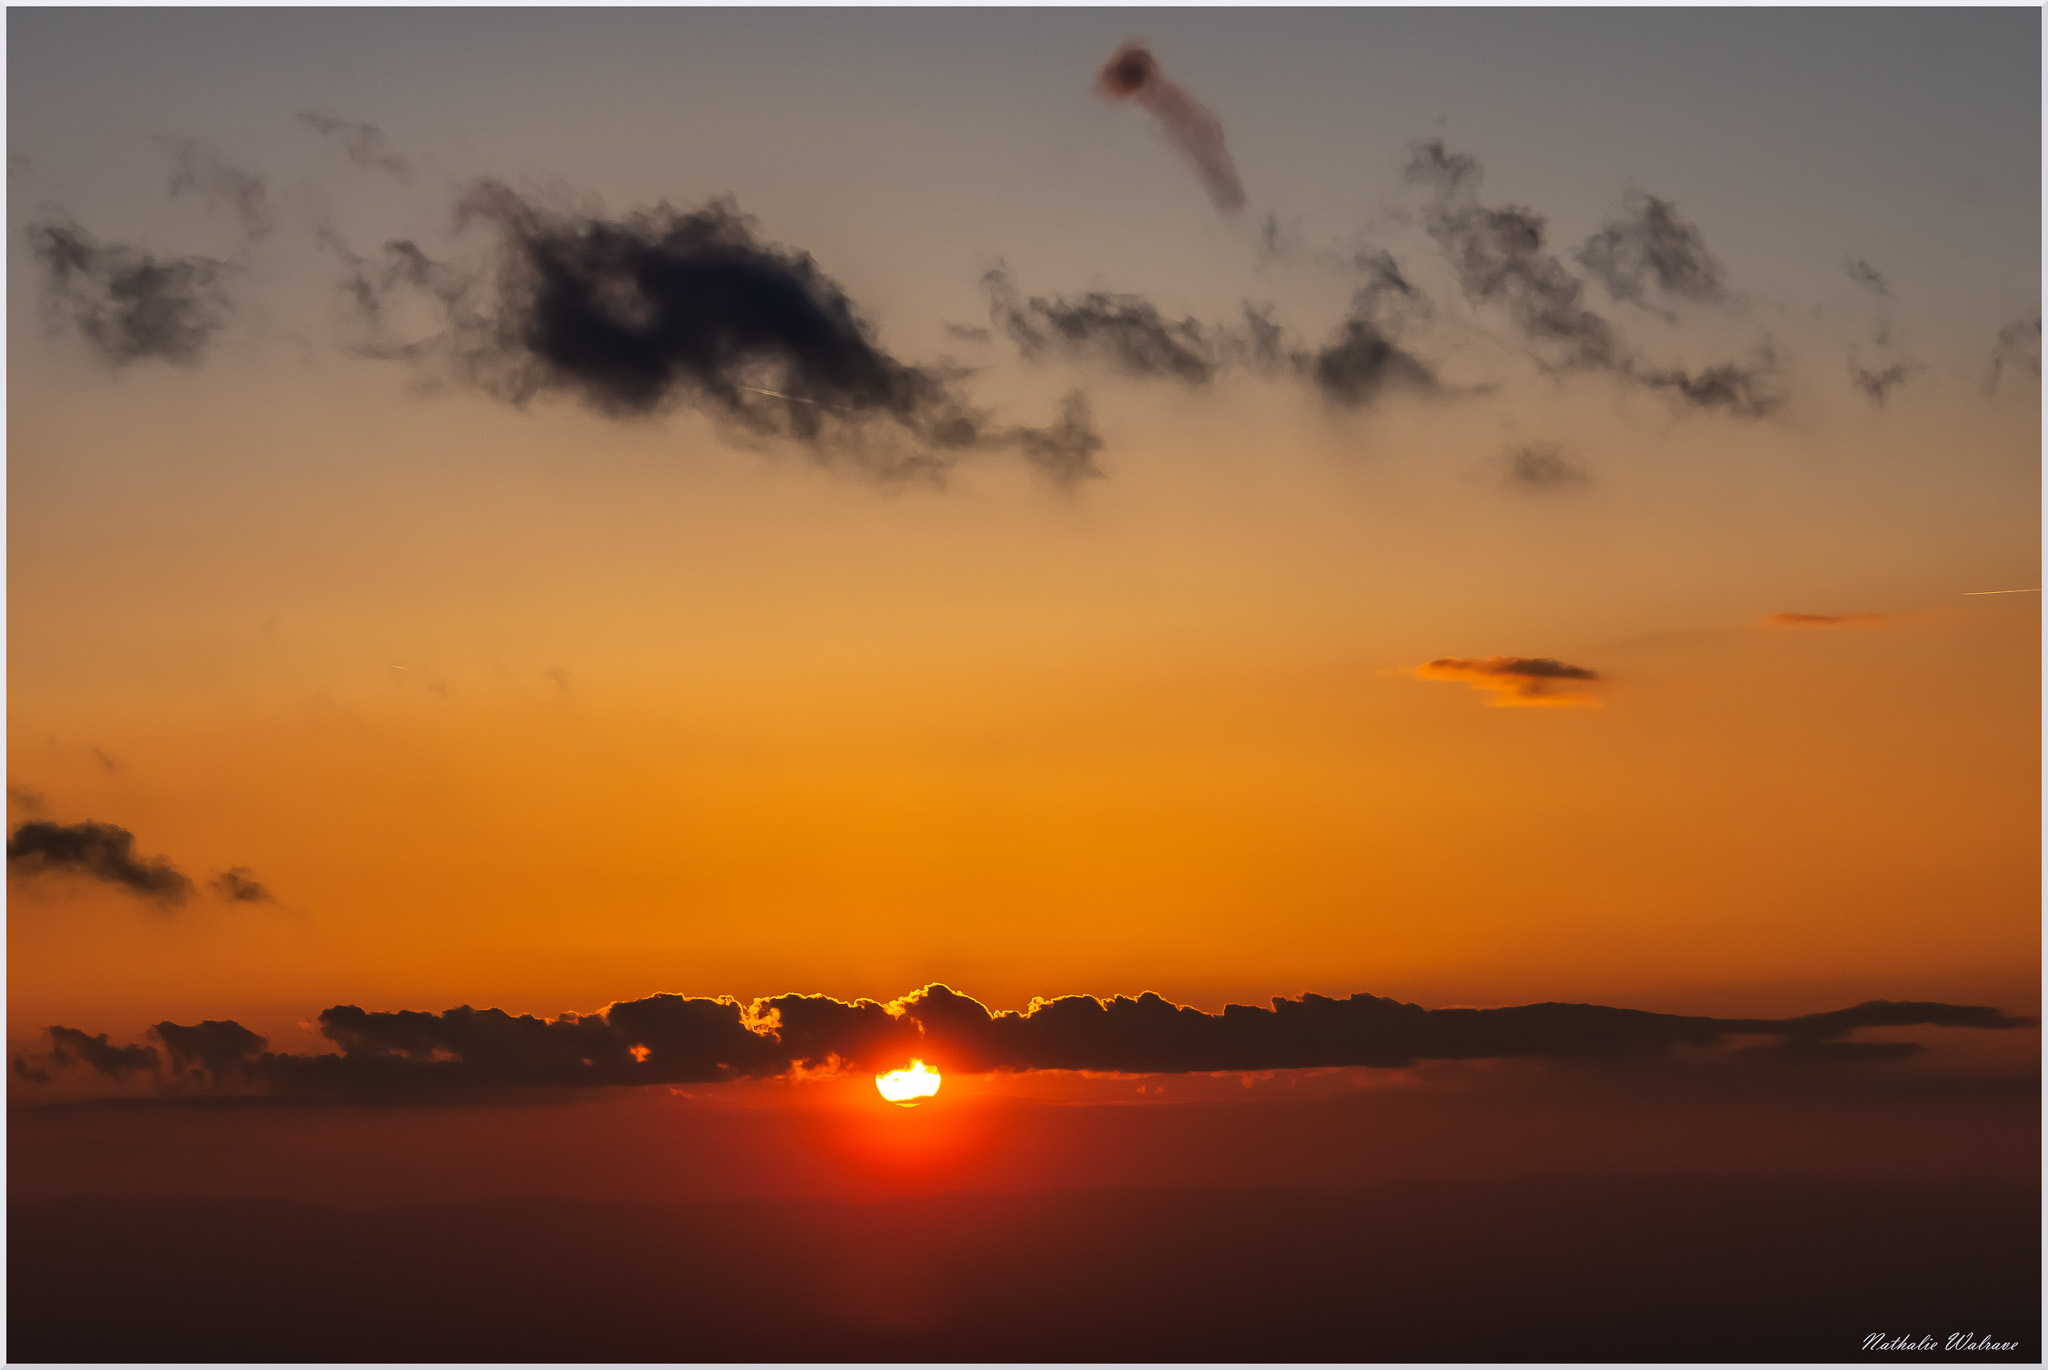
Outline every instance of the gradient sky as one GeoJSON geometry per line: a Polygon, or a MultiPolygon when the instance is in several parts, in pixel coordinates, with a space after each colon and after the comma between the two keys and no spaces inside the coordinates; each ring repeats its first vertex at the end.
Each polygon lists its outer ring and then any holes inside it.
{"type": "Polygon", "coordinates": [[[233,1018],[289,1044],[327,1004],[557,1013],[655,993],[893,995],[937,979],[1005,1008],[1042,994],[1154,991],[1199,1006],[1356,989],[1434,1005],[1586,1000],[1678,1012],[1788,1014],[1887,996],[2038,1009],[2038,596],[1965,594],[2039,585],[2040,16],[2021,11],[9,12],[8,770],[50,820],[115,822],[195,878],[246,866],[276,900],[160,908],[106,885],[38,877],[9,890],[9,1033],[73,1022],[127,1041],[156,1019],[233,1018]],[[1011,423],[1044,423],[1068,389],[1087,393],[1105,477],[1066,491],[997,453],[962,465],[941,488],[886,488],[787,444],[742,445],[690,411],[622,422],[558,397],[519,408],[353,353],[325,225],[364,252],[396,236],[454,251],[453,201],[484,175],[611,213],[732,196],[763,238],[811,254],[900,358],[975,367],[965,389],[1011,423]],[[1606,373],[1544,373],[1502,308],[1461,293],[1402,168],[1423,138],[1478,159],[1481,202],[1534,209],[1563,261],[1637,190],[1671,200],[1725,270],[1729,300],[1660,317],[1587,286],[1586,300],[1657,364],[1696,367],[1773,350],[1786,399],[1762,419],[1691,411],[1606,373]],[[1025,294],[1142,293],[1173,319],[1227,320],[1251,300],[1315,345],[1345,316],[1365,246],[1390,250],[1435,309],[1411,345],[1455,392],[1342,410],[1297,381],[1233,373],[1196,389],[948,333],[989,323],[982,272],[1002,262],[1025,294]],[[233,260],[233,314],[199,366],[106,365],[46,306],[26,227],[56,209],[104,241],[233,260]],[[1251,206],[1222,217],[1141,112],[1091,95],[1094,68],[1133,35],[1222,120],[1251,206]],[[1548,657],[1597,672],[1592,708],[1504,708],[1464,682],[1417,678],[1426,661],[1548,657]],[[274,226],[245,243],[231,215],[168,189],[168,138],[264,177],[274,226]],[[416,169],[408,182],[356,166],[297,116],[309,109],[372,123],[416,169]],[[1511,478],[1511,452],[1550,448],[1587,479],[1543,489],[1511,478]],[[1850,384],[1850,365],[1908,368],[1880,404],[1850,384]],[[2000,364],[2000,331],[2030,322],[2034,350],[2000,364]],[[1769,623],[1783,613],[1876,617],[1814,627],[1769,623]],[[1883,273],[1886,299],[1851,279],[1850,259],[1883,273]]]}

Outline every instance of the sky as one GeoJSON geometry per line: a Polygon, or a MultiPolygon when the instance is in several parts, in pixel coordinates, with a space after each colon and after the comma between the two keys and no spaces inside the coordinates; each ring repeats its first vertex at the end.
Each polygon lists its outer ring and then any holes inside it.
{"type": "Polygon", "coordinates": [[[2038,597],[2039,554],[2039,16],[2032,11],[18,12],[9,14],[9,1037],[24,1048],[53,1023],[136,1042],[157,1021],[234,1020],[292,1051],[324,1050],[319,1010],[479,1007],[550,1016],[658,994],[893,998],[937,980],[1000,1010],[1062,995],[1156,994],[1207,1011],[1315,991],[1441,1006],[1584,1002],[1680,1014],[1783,1018],[1881,998],[2038,1009],[2038,597]],[[665,352],[643,384],[574,328],[644,324],[661,233],[703,234],[748,291],[804,281],[840,330],[798,363],[740,341],[738,363],[665,352]],[[1219,128],[1246,205],[1222,209],[1150,102],[1107,98],[1094,73],[1132,38],[1219,128]],[[568,262],[586,319],[546,315],[542,268],[568,262]],[[165,313],[125,312],[115,279],[151,263],[165,313]]]}
{"type": "Polygon", "coordinates": [[[58,10],[7,14],[7,1144],[14,1357],[128,1360],[1836,1360],[1936,1328],[2039,1360],[2041,18],[2038,10],[58,10]],[[877,1079],[916,1060],[938,1091],[899,1109],[877,1079]]]}

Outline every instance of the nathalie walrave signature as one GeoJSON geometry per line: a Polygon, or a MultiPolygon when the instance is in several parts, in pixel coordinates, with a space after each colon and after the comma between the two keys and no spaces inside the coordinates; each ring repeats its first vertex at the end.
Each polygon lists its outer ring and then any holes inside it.
{"type": "Polygon", "coordinates": [[[1950,1333],[1942,1342],[1937,1342],[1932,1334],[1923,1334],[1916,1338],[1909,1334],[1890,1336],[1880,1332],[1871,1334],[1864,1339],[1861,1349],[1885,1351],[2009,1351],[2017,1349],[2017,1342],[1994,1341],[1987,1335],[1981,1337],[1970,1333],[1950,1333]]]}

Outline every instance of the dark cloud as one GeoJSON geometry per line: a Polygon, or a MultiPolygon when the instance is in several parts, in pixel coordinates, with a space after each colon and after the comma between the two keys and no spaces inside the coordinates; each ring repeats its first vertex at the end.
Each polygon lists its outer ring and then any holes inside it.
{"type": "Polygon", "coordinates": [[[301,121],[322,135],[336,137],[350,162],[361,169],[386,172],[403,182],[411,180],[412,168],[410,161],[390,148],[381,129],[371,123],[341,119],[318,110],[309,110],[298,115],[301,121]]]}
{"type": "MultiPolygon", "coordinates": [[[[1877,349],[1889,349],[1893,340],[1889,306],[1892,295],[1890,282],[1883,273],[1866,261],[1858,258],[1843,258],[1844,275],[1872,297],[1873,312],[1870,341],[1877,349]]],[[[1853,348],[1847,362],[1851,384],[1875,405],[1882,406],[1891,391],[1904,384],[1920,367],[1909,360],[1884,357],[1866,367],[1853,348]]]]}
{"type": "Polygon", "coordinates": [[[2041,375],[2041,345],[2042,325],[2040,316],[2027,320],[2016,321],[2000,331],[1987,382],[1987,390],[1995,392],[2008,367],[2038,380],[2041,375]]]}
{"type": "Polygon", "coordinates": [[[1851,359],[1849,370],[1852,384],[1875,403],[1881,405],[1891,391],[1906,381],[1915,368],[1908,363],[1896,363],[1877,371],[1866,368],[1851,359]]]}
{"type": "Polygon", "coordinates": [[[157,1071],[161,1065],[158,1051],[146,1045],[111,1046],[107,1033],[90,1036],[79,1029],[53,1025],[47,1030],[51,1043],[49,1063],[60,1068],[79,1061],[96,1072],[118,1079],[139,1071],[157,1071]]]}
{"type": "Polygon", "coordinates": [[[1679,216],[1672,203],[1642,192],[1632,192],[1624,199],[1624,216],[1607,221],[1582,247],[1575,257],[1615,299],[1650,308],[1649,291],[1653,287],[1663,296],[1705,303],[1717,303],[1725,299],[1721,266],[1709,255],[1699,229],[1679,216]]]}
{"type": "Polygon", "coordinates": [[[1568,463],[1556,445],[1536,444],[1511,447],[1505,457],[1507,476],[1512,484],[1532,489],[1553,490],[1583,487],[1591,480],[1585,471],[1568,463]]]}
{"type": "Polygon", "coordinates": [[[1851,281],[1881,300],[1889,300],[1891,293],[1889,281],[1881,272],[1866,261],[1859,258],[1845,258],[1843,262],[1844,271],[1851,281]]]}
{"type": "Polygon", "coordinates": [[[1326,398],[1347,407],[1366,406],[1396,387],[1429,393],[1440,388],[1432,368],[1394,341],[1394,333],[1428,316],[1428,303],[1402,275],[1392,257],[1382,254],[1361,254],[1358,264],[1368,279],[1356,290],[1348,316],[1327,343],[1316,349],[1294,346],[1267,309],[1246,305],[1241,325],[1205,325],[1191,317],[1173,321],[1145,296],[1094,292],[1075,297],[1021,297],[1006,269],[994,268],[983,277],[993,320],[1029,361],[1096,362],[1126,377],[1174,379],[1191,386],[1207,385],[1228,368],[1243,367],[1267,375],[1292,374],[1308,382],[1326,398]]]}
{"type": "Polygon", "coordinates": [[[969,326],[949,323],[943,326],[947,336],[966,342],[987,343],[993,338],[989,329],[976,326],[969,326]]]}
{"type": "Polygon", "coordinates": [[[1763,621],[1770,626],[1797,628],[1821,628],[1851,625],[1874,625],[1888,621],[1890,615],[1869,613],[1821,614],[1798,612],[1780,612],[1769,616],[1763,621]]]}
{"type": "Polygon", "coordinates": [[[1491,704],[1497,707],[1530,706],[1575,706],[1598,707],[1600,702],[1587,688],[1602,679],[1598,672],[1552,659],[1503,656],[1485,659],[1441,658],[1417,667],[1414,674],[1420,680],[1460,682],[1494,695],[1491,704]]]}
{"type": "Polygon", "coordinates": [[[882,348],[848,297],[806,254],[761,240],[729,201],[684,214],[664,205],[618,219],[551,209],[500,184],[485,181],[463,197],[457,223],[481,226],[495,239],[489,260],[472,267],[434,260],[410,241],[389,242],[375,262],[358,258],[330,234],[327,243],[352,269],[346,287],[373,339],[368,349],[520,406],[542,395],[566,395],[609,417],[631,418],[683,407],[707,414],[748,436],[795,441],[823,460],[842,460],[879,479],[937,481],[965,456],[998,450],[1017,454],[1062,485],[1099,475],[1093,459],[1100,446],[1081,396],[1069,395],[1056,422],[1044,429],[1000,425],[960,395],[957,374],[905,364],[882,348]],[[426,306],[437,331],[408,343],[392,337],[393,305],[426,306]]]}
{"type": "Polygon", "coordinates": [[[1382,251],[1358,253],[1353,263],[1366,279],[1355,289],[1349,313],[1332,338],[1319,351],[1295,357],[1295,367],[1308,377],[1324,397],[1347,408],[1371,404],[1389,389],[1401,388],[1430,393],[1440,389],[1433,369],[1396,342],[1394,337],[1426,320],[1432,311],[1427,299],[1403,274],[1393,256],[1382,251]]]}
{"type": "Polygon", "coordinates": [[[1212,381],[1224,360],[1217,336],[1192,318],[1168,321],[1153,303],[1139,295],[1094,292],[1074,298],[1020,297],[1007,271],[996,267],[985,274],[983,284],[989,298],[992,321],[1014,342],[1026,359],[1098,360],[1127,376],[1173,378],[1194,386],[1212,381]]]}
{"type": "Polygon", "coordinates": [[[231,901],[252,903],[275,902],[274,897],[265,886],[253,878],[254,874],[249,868],[237,866],[221,872],[210,882],[211,888],[222,897],[231,901]]]}
{"type": "MultiPolygon", "coordinates": [[[[1426,230],[1447,254],[1469,299],[1503,305],[1544,366],[1561,371],[1603,371],[1680,401],[1682,405],[1756,419],[1780,404],[1774,360],[1766,349],[1751,366],[1725,363],[1696,374],[1645,364],[1623,340],[1610,322],[1585,304],[1585,287],[1545,245],[1545,219],[1533,211],[1519,206],[1487,207],[1476,200],[1481,171],[1473,157],[1448,151],[1440,140],[1415,144],[1406,176],[1432,194],[1424,222],[1426,230]]],[[[1703,289],[1701,263],[1676,252],[1667,264],[1690,289],[1703,289]]],[[[1620,272],[1622,245],[1632,240],[1625,235],[1615,245],[1615,269],[1620,272]]],[[[1659,268],[1645,261],[1641,271],[1652,275],[1659,268]]],[[[1621,275],[1625,289],[1633,276],[1621,275]]]]}
{"type": "Polygon", "coordinates": [[[1722,411],[1738,417],[1754,419],[1767,416],[1783,402],[1774,356],[1766,349],[1748,366],[1727,362],[1692,373],[1631,362],[1625,369],[1626,376],[1645,388],[1677,396],[1696,409],[1722,411]]]}
{"type": "Polygon", "coordinates": [[[91,821],[69,824],[35,820],[19,824],[9,835],[6,853],[10,872],[22,875],[69,874],[101,881],[169,906],[183,903],[191,894],[192,882],[165,858],[137,858],[132,833],[116,825],[91,821]]]}
{"type": "Polygon", "coordinates": [[[60,218],[47,218],[28,226],[29,250],[42,271],[47,305],[73,325],[103,360],[116,367],[143,360],[159,360],[182,366],[196,366],[225,322],[230,308],[222,282],[232,269],[228,263],[200,256],[157,258],[132,247],[101,243],[75,224],[60,218]]]}
{"type": "Polygon", "coordinates": [[[181,1025],[167,1021],[156,1024],[150,1031],[165,1047],[173,1074],[217,1085],[242,1077],[254,1078],[268,1040],[232,1020],[205,1020],[193,1025],[181,1025]]]}
{"type": "MultiPolygon", "coordinates": [[[[711,1082],[833,1069],[881,1072],[919,1056],[943,1072],[1078,1070],[1131,1073],[1230,1072],[1341,1066],[1406,1067],[1419,1062],[1507,1058],[1648,1060],[1671,1051],[1765,1045],[1823,1064],[1897,1055],[1890,1045],[1874,1053],[1844,1039],[1862,1028],[1923,1026],[2001,1029],[2033,1025],[1989,1007],[1875,1001],[1844,1010],[1787,1019],[1719,1019],[1556,1002],[1495,1009],[1428,1009],[1374,996],[1275,998],[1271,1008],[1232,1005],[1213,1015],[1150,995],[1039,1000],[1023,1012],[995,1012],[941,984],[890,1003],[793,994],[743,1005],[734,999],[660,995],[551,1019],[464,1007],[438,1013],[335,1007],[320,1015],[321,1030],[339,1051],[320,1055],[269,1053],[264,1039],[233,1022],[159,1023],[154,1030],[180,1079],[313,1095],[412,1094],[429,1097],[466,1089],[711,1082]]],[[[113,1048],[100,1038],[95,1059],[141,1062],[146,1048],[113,1048]]],[[[1579,669],[1541,661],[1528,665],[1570,677],[1579,669]]]]}
{"type": "Polygon", "coordinates": [[[1584,288],[1544,246],[1544,218],[1522,207],[1491,208],[1478,204],[1475,194],[1482,172],[1469,155],[1450,153],[1439,140],[1414,146],[1407,178],[1428,187],[1433,197],[1424,226],[1450,258],[1462,287],[1472,299],[1504,303],[1527,338],[1546,349],[1553,363],[1565,369],[1620,370],[1626,359],[1625,349],[1609,322],[1583,305],[1584,288]]]}
{"type": "Polygon", "coordinates": [[[1348,408],[1370,404],[1391,388],[1403,388],[1426,392],[1438,389],[1437,379],[1428,366],[1393,342],[1372,319],[1355,314],[1340,325],[1334,338],[1308,359],[1307,374],[1325,397],[1348,408]]]}
{"type": "Polygon", "coordinates": [[[9,783],[6,792],[8,806],[33,816],[40,816],[45,810],[45,800],[41,792],[30,787],[9,783]]]}
{"type": "Polygon", "coordinates": [[[1110,98],[1134,101],[1154,116],[1169,140],[1187,157],[1218,210],[1230,214],[1244,207],[1245,195],[1229,154],[1219,120],[1166,76],[1142,42],[1124,43],[1097,74],[1097,89],[1110,98]]]}
{"type": "Polygon", "coordinates": [[[232,166],[203,144],[190,139],[163,139],[176,157],[168,188],[173,198],[189,193],[197,196],[210,208],[224,207],[234,214],[248,240],[266,237],[272,226],[266,181],[260,175],[232,166]]]}

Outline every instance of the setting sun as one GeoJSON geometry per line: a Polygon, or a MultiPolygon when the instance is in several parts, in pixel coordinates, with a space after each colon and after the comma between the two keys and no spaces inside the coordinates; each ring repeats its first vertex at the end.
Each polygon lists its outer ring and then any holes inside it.
{"type": "Polygon", "coordinates": [[[876,1076],[875,1082],[878,1090],[885,1099],[905,1107],[911,1107],[936,1094],[941,1082],[940,1074],[929,1069],[922,1060],[914,1060],[909,1067],[876,1076]]]}

